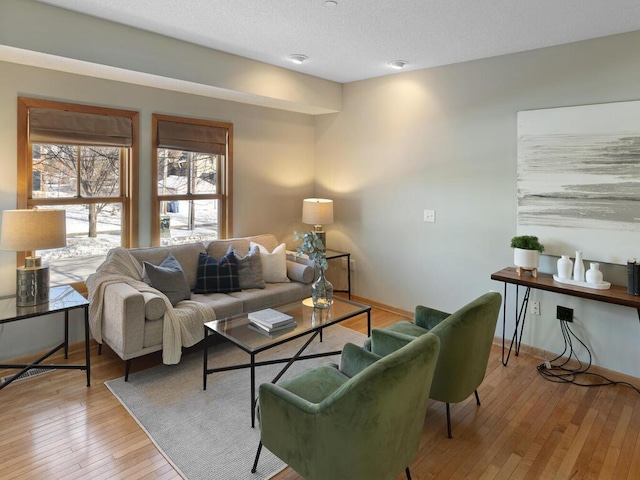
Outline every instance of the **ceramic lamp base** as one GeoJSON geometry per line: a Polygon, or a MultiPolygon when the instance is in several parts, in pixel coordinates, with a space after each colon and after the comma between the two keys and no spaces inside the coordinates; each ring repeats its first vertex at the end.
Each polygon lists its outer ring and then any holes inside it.
{"type": "Polygon", "coordinates": [[[20,267],[17,269],[16,286],[16,305],[19,307],[40,305],[49,302],[49,265],[39,266],[20,267]]]}

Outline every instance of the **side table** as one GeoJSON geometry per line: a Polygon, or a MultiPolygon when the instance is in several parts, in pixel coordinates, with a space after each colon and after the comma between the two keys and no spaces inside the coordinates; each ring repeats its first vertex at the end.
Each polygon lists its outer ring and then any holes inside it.
{"type": "Polygon", "coordinates": [[[347,264],[347,290],[334,290],[334,292],[339,292],[348,293],[348,299],[351,299],[351,270],[350,253],[338,251],[327,249],[325,253],[326,259],[329,260],[341,258],[346,256],[347,264]]]}
{"type": "Polygon", "coordinates": [[[0,384],[0,390],[7,386],[21,375],[34,368],[51,369],[77,369],[86,371],[87,388],[90,386],[90,352],[89,329],[89,301],[70,286],[51,287],[50,294],[50,299],[48,303],[31,307],[16,307],[16,295],[0,297],[0,324],[9,323],[25,319],[58,313],[64,313],[64,341],[30,364],[0,364],[0,369],[19,369],[21,370],[0,384]],[[82,307],[84,314],[85,351],[85,364],[42,364],[42,362],[64,347],[64,359],[68,358],[69,334],[69,311],[82,307]]]}

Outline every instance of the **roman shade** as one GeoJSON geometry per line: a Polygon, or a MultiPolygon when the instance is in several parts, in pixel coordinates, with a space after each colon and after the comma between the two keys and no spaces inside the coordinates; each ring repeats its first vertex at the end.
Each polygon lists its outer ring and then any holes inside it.
{"type": "Polygon", "coordinates": [[[131,118],[97,114],[76,112],[57,109],[31,107],[29,111],[29,141],[33,143],[112,146],[128,147],[133,145],[133,126],[131,118]]]}
{"type": "Polygon", "coordinates": [[[157,129],[158,147],[163,148],[221,155],[226,155],[227,132],[226,128],[204,125],[159,120],[157,129]]]}

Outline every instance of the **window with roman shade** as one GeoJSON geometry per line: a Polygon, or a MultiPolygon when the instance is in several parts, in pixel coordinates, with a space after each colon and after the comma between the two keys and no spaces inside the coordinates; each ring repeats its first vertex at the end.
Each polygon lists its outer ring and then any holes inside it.
{"type": "Polygon", "coordinates": [[[138,113],[132,111],[19,97],[18,102],[18,132],[20,148],[18,154],[18,208],[64,209],[66,213],[67,248],[41,252],[42,258],[51,265],[51,284],[80,283],[103,261],[108,250],[117,246],[137,246],[138,113]]]}
{"type": "Polygon", "coordinates": [[[152,118],[153,138],[153,191],[152,244],[163,245],[225,238],[231,230],[232,141],[233,125],[229,123],[154,114],[152,118]]]}

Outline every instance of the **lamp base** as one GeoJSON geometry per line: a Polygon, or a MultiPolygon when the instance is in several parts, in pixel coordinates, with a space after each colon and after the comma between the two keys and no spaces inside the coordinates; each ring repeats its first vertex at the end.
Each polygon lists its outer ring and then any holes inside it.
{"type": "Polygon", "coordinates": [[[321,225],[314,225],[314,227],[313,231],[319,238],[322,242],[324,247],[324,250],[326,250],[326,232],[323,230],[321,225]]]}
{"type": "Polygon", "coordinates": [[[20,307],[27,306],[32,306],[49,303],[49,265],[40,266],[18,267],[16,281],[16,306],[20,307]]]}

